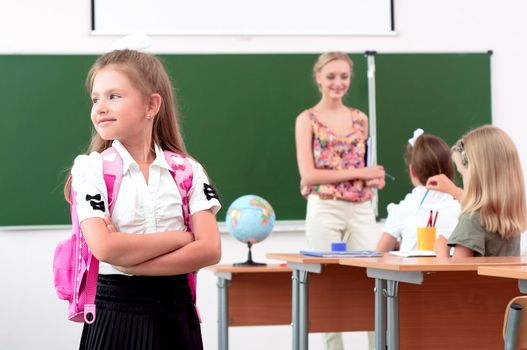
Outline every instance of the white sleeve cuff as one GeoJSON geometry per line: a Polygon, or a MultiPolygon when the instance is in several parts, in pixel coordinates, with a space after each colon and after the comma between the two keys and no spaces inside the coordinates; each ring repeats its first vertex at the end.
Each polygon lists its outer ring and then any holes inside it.
{"type": "Polygon", "coordinates": [[[215,216],[220,209],[221,209],[221,204],[216,199],[212,200],[208,203],[204,202],[199,203],[191,208],[190,214],[192,215],[197,212],[210,209],[215,216]]]}

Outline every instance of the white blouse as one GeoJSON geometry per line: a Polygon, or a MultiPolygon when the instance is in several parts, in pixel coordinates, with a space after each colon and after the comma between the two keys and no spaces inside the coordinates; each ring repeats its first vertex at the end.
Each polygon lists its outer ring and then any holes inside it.
{"type": "Polygon", "coordinates": [[[397,204],[392,203],[387,206],[388,216],[382,231],[402,240],[401,241],[400,251],[408,251],[417,249],[417,227],[426,227],[431,209],[434,213],[439,210],[436,226],[437,235],[443,235],[447,240],[457,224],[461,208],[459,202],[449,195],[444,193],[430,190],[421,206],[419,205],[427,189],[423,186],[417,186],[401,201],[397,204]]]}
{"type": "MultiPolygon", "coordinates": [[[[123,175],[117,199],[112,214],[112,220],[119,231],[134,234],[139,234],[169,231],[185,231],[182,207],[182,199],[177,185],[169,171],[169,166],[160,147],[155,145],[156,158],[150,167],[148,183],[144,177],[139,166],[120,142],[116,140],[112,144],[123,160],[123,175]]],[[[102,174],[102,156],[98,153],[94,152],[89,155],[81,155],[76,158],[71,172],[73,177],[72,186],[76,193],[77,211],[80,223],[85,219],[95,217],[104,218],[108,210],[108,201],[106,188],[102,174]],[[93,200],[86,200],[100,195],[101,205],[93,205],[93,200]]],[[[211,209],[215,215],[221,207],[219,200],[210,196],[209,181],[202,165],[190,158],[193,169],[193,179],[192,186],[189,192],[189,208],[191,215],[199,211],[211,209]]],[[[99,274],[124,274],[106,263],[100,261],[99,274]]]]}

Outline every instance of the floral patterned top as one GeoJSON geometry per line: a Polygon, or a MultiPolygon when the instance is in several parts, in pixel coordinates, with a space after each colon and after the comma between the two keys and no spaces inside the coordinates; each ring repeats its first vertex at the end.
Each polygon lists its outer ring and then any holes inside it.
{"type": "MultiPolygon", "coordinates": [[[[313,152],[315,168],[320,169],[327,169],[338,170],[354,168],[360,168],[365,166],[366,141],[364,135],[366,119],[360,117],[365,114],[358,109],[350,108],[352,116],[352,131],[346,135],[337,135],[325,125],[318,120],[313,110],[308,110],[309,116],[311,121],[313,134],[313,152]]],[[[326,198],[340,199],[355,202],[363,202],[372,198],[372,191],[366,186],[364,181],[359,179],[337,183],[303,186],[300,191],[305,198],[310,194],[318,194],[326,198]]]]}

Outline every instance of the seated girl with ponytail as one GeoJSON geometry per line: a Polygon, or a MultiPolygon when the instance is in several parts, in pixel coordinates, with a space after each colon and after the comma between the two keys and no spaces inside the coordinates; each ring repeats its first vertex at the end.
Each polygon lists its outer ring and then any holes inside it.
{"type": "Polygon", "coordinates": [[[377,244],[376,250],[380,252],[394,251],[399,244],[401,251],[411,251],[417,249],[417,228],[426,226],[431,212],[439,211],[436,227],[437,234],[435,248],[437,255],[448,255],[447,240],[457,223],[460,210],[460,203],[449,194],[427,189],[425,185],[430,177],[440,174],[453,182],[454,177],[454,169],[448,145],[439,137],[429,134],[425,134],[422,129],[416,129],[412,138],[408,140],[405,157],[411,182],[414,186],[413,190],[406,195],[404,199],[397,204],[392,203],[388,205],[388,216],[383,229],[383,233],[377,244]]]}

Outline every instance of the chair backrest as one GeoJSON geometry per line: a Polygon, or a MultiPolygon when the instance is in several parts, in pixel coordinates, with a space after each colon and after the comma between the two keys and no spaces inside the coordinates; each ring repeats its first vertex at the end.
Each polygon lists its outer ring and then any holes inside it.
{"type": "MultiPolygon", "coordinates": [[[[507,335],[507,325],[509,317],[509,312],[519,312],[519,322],[517,326],[517,337],[516,342],[517,344],[516,349],[527,349],[527,296],[518,296],[512,299],[511,299],[506,308],[505,313],[503,325],[503,336],[505,343],[505,349],[508,349],[507,344],[512,344],[515,342],[510,339],[507,339],[507,336],[511,337],[511,332],[507,335]],[[514,303],[522,308],[520,309],[516,307],[516,311],[513,307],[511,310],[514,303]]],[[[514,327],[514,325],[509,325],[509,327],[514,327]]],[[[515,319],[512,316],[511,319],[515,319]]]]}

